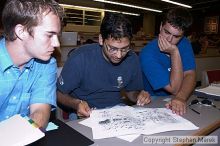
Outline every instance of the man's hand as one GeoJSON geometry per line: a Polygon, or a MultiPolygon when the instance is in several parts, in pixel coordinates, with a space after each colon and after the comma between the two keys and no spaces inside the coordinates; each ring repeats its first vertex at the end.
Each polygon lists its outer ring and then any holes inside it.
{"type": "Polygon", "coordinates": [[[34,103],[36,104],[31,104],[30,107],[30,117],[39,127],[46,128],[49,120],[51,110],[51,106],[48,104],[38,103],[34,103]]]}
{"type": "Polygon", "coordinates": [[[91,110],[87,102],[85,101],[80,100],[77,107],[77,115],[80,117],[89,117],[91,112],[91,110]]]}
{"type": "Polygon", "coordinates": [[[137,99],[137,105],[143,106],[149,103],[150,103],[151,100],[150,95],[149,93],[143,90],[138,94],[137,99]]]}
{"type": "Polygon", "coordinates": [[[165,52],[171,55],[172,53],[178,50],[177,46],[176,45],[172,45],[171,43],[166,40],[166,38],[161,35],[160,36],[159,34],[158,45],[160,49],[160,51],[165,52]]]}
{"type": "Polygon", "coordinates": [[[175,97],[176,98],[174,98],[166,104],[166,107],[172,110],[172,112],[178,115],[182,115],[186,113],[186,101],[183,100],[183,99],[175,97]]]}

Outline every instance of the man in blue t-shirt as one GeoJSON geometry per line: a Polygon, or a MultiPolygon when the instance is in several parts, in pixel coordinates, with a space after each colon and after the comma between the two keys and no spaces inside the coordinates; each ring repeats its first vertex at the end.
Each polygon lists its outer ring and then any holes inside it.
{"type": "Polygon", "coordinates": [[[153,96],[162,96],[173,95],[172,100],[166,104],[166,107],[172,109],[173,112],[180,115],[184,114],[186,111],[186,102],[189,97],[195,86],[195,63],[192,48],[190,43],[184,35],[185,29],[189,27],[192,22],[192,18],[190,14],[186,9],[181,8],[177,8],[169,11],[165,16],[161,24],[159,37],[154,40],[145,46],[142,50],[140,54],[141,65],[144,76],[144,80],[145,90],[149,92],[153,96]]]}
{"type": "Polygon", "coordinates": [[[100,28],[99,43],[96,43],[82,46],[71,53],[62,70],[61,74],[58,79],[57,86],[58,103],[75,110],[78,116],[89,116],[92,108],[102,108],[114,106],[123,103],[121,95],[121,91],[124,90],[128,98],[139,105],[143,105],[149,103],[149,94],[142,89],[144,89],[139,59],[135,53],[130,49],[130,42],[132,38],[132,28],[130,22],[121,14],[109,14],[104,17],[100,28]]]}

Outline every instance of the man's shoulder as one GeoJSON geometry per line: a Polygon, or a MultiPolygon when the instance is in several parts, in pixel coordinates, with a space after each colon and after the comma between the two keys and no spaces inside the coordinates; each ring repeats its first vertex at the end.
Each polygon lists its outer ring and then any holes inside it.
{"type": "Polygon", "coordinates": [[[93,44],[89,44],[83,45],[78,48],[77,48],[73,51],[71,53],[68,57],[68,58],[65,64],[69,64],[70,62],[70,64],[75,63],[73,64],[81,65],[85,63],[89,63],[87,62],[93,63],[90,61],[93,61],[97,59],[98,59],[98,55],[102,54],[100,52],[100,48],[99,44],[95,43],[93,44]]]}
{"type": "Polygon", "coordinates": [[[130,62],[128,64],[135,62],[138,60],[139,61],[138,55],[133,51],[130,51],[127,56],[124,60],[123,62],[130,62]]]}
{"type": "Polygon", "coordinates": [[[97,43],[94,43],[90,44],[86,44],[79,47],[78,50],[81,50],[81,52],[86,51],[84,52],[89,51],[96,49],[97,49],[101,46],[97,43]]]}
{"type": "Polygon", "coordinates": [[[139,56],[133,51],[129,51],[128,54],[129,57],[134,57],[135,58],[139,56]]]}
{"type": "Polygon", "coordinates": [[[158,39],[154,39],[152,40],[146,44],[146,46],[142,49],[146,49],[144,50],[148,49],[148,50],[153,48],[158,47],[158,39]]]}
{"type": "Polygon", "coordinates": [[[191,44],[189,40],[190,39],[188,39],[184,36],[180,41],[179,43],[180,45],[187,44],[191,44]]]}
{"type": "Polygon", "coordinates": [[[158,39],[155,39],[151,41],[145,46],[143,48],[141,51],[141,54],[145,54],[146,56],[146,54],[150,55],[154,52],[159,49],[158,46],[158,39]]]}
{"type": "Polygon", "coordinates": [[[192,54],[192,47],[190,41],[185,37],[183,37],[177,46],[178,46],[179,50],[181,54],[184,53],[184,54],[187,53],[191,52],[192,54]]]}
{"type": "Polygon", "coordinates": [[[97,52],[97,51],[100,47],[98,43],[92,43],[94,44],[89,44],[83,45],[78,48],[75,49],[73,54],[72,52],[71,55],[74,54],[76,54],[73,56],[78,55],[90,55],[91,57],[92,54],[97,52]]]}

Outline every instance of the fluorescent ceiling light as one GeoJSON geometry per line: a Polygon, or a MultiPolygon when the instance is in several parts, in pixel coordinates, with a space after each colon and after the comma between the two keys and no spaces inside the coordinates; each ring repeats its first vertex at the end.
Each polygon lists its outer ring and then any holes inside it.
{"type": "Polygon", "coordinates": [[[168,3],[170,3],[184,7],[188,8],[192,8],[193,7],[185,4],[184,4],[176,2],[169,0],[160,0],[168,3]]]}
{"type": "Polygon", "coordinates": [[[139,16],[140,16],[140,14],[134,13],[125,12],[121,11],[117,11],[113,10],[103,9],[103,11],[116,13],[120,13],[128,15],[139,16]]]}
{"type": "Polygon", "coordinates": [[[154,9],[138,6],[134,6],[136,5],[127,4],[118,2],[115,2],[107,0],[92,0],[94,1],[106,3],[117,5],[119,5],[129,7],[139,9],[150,11],[158,12],[160,13],[163,11],[154,9]]]}
{"type": "Polygon", "coordinates": [[[109,12],[120,13],[128,15],[139,16],[140,16],[140,14],[134,13],[125,12],[121,11],[110,10],[106,9],[95,8],[89,7],[79,6],[64,4],[60,4],[61,6],[68,9],[69,8],[70,9],[74,9],[75,8],[87,10],[94,11],[101,11],[99,12],[104,11],[109,12]]]}

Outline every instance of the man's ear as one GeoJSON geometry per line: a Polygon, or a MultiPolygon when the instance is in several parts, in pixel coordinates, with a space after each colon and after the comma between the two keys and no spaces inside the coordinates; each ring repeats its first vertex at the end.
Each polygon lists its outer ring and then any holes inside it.
{"type": "Polygon", "coordinates": [[[28,34],[26,30],[23,25],[19,24],[18,23],[15,27],[15,35],[16,35],[18,39],[23,40],[27,35],[28,34]]]}
{"type": "Polygon", "coordinates": [[[99,44],[102,45],[103,45],[103,39],[100,33],[99,36],[99,44]]]}

